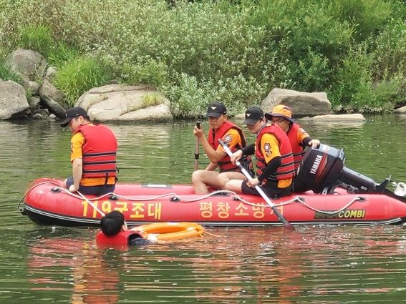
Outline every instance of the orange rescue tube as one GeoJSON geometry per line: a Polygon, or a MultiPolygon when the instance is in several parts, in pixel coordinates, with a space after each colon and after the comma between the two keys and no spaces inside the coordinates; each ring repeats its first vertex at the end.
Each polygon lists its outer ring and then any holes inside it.
{"type": "Polygon", "coordinates": [[[200,225],[195,223],[183,222],[166,222],[162,223],[154,223],[135,227],[142,232],[142,236],[147,239],[153,242],[156,241],[164,241],[185,239],[203,236],[204,228],[200,225]]]}

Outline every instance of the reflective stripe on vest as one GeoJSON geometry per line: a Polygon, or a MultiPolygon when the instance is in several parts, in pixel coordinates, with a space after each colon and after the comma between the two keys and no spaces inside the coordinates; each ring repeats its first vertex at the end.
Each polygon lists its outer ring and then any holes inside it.
{"type": "MultiPolygon", "coordinates": [[[[246,140],[243,131],[236,125],[229,121],[225,121],[221,127],[215,131],[211,127],[209,130],[208,141],[211,147],[216,151],[219,144],[218,139],[220,139],[232,128],[236,129],[239,133],[241,138],[242,146],[238,145],[234,147],[232,147],[231,152],[233,153],[238,150],[244,148],[246,145],[246,140]]],[[[229,156],[227,155],[217,163],[221,172],[232,171],[240,171],[239,167],[232,164],[229,156]]],[[[251,160],[249,157],[242,161],[246,163],[251,165],[251,160]]]]}
{"type": "Polygon", "coordinates": [[[297,135],[298,137],[298,131],[300,128],[299,124],[293,123],[290,127],[287,134],[291,144],[293,155],[296,172],[299,166],[304,154],[304,150],[302,144],[301,146],[301,142],[298,142],[297,135]]]}
{"type": "Polygon", "coordinates": [[[96,125],[92,126],[86,125],[79,126],[78,132],[81,132],[85,138],[85,143],[82,148],[83,158],[83,173],[82,177],[115,177],[117,174],[116,163],[117,141],[115,136],[111,130],[105,126],[101,125],[96,125]]]}
{"type": "Polygon", "coordinates": [[[255,155],[257,160],[257,176],[261,175],[264,169],[267,165],[264,157],[261,151],[261,140],[263,135],[267,133],[272,134],[275,136],[279,143],[279,148],[281,155],[281,164],[278,168],[276,172],[268,177],[268,180],[272,181],[288,179],[293,178],[295,174],[295,170],[292,151],[290,144],[289,139],[284,131],[280,127],[275,125],[273,125],[264,127],[258,135],[256,141],[255,151],[255,155]]]}

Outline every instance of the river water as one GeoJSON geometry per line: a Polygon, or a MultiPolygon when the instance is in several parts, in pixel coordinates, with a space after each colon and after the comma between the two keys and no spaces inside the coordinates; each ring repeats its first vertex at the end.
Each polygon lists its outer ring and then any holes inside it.
{"type": "MultiPolygon", "coordinates": [[[[94,244],[96,229],[38,226],[15,210],[30,182],[39,177],[65,177],[69,175],[69,132],[60,128],[56,122],[0,122],[0,173],[1,178],[0,193],[3,198],[0,207],[0,303],[280,303],[404,303],[406,291],[406,230],[400,226],[301,226],[296,233],[280,227],[209,228],[206,237],[195,240],[145,246],[124,251],[100,251],[94,244]]],[[[192,122],[154,125],[111,125],[119,140],[119,153],[120,181],[152,183],[189,183],[194,164],[194,150],[195,140],[192,134],[192,122]]],[[[344,124],[301,124],[308,132],[326,144],[345,149],[346,166],[380,182],[391,174],[393,180],[406,182],[406,116],[369,116],[366,123],[344,124]]],[[[202,169],[208,161],[202,155],[199,162],[202,169]]]]}

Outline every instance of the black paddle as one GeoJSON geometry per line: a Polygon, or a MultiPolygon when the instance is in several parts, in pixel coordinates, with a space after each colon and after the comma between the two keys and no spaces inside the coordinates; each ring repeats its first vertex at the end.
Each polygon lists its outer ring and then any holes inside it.
{"type": "MultiPolygon", "coordinates": [[[[194,170],[195,172],[198,168],[199,152],[199,138],[196,139],[195,148],[195,163],[194,170]]],[[[200,121],[197,121],[196,126],[199,130],[201,127],[200,121]]]]}
{"type": "MultiPolygon", "coordinates": [[[[263,191],[257,184],[255,188],[261,196],[272,209],[275,214],[282,223],[286,228],[293,231],[295,230],[292,224],[289,223],[285,218],[278,210],[271,200],[263,191]]],[[[250,174],[238,160],[236,164],[241,170],[242,172],[248,180],[252,180],[252,178],[250,174]]],[[[232,152],[231,151],[225,143],[220,139],[218,141],[224,149],[227,154],[231,157],[232,156],[232,152]]]]}

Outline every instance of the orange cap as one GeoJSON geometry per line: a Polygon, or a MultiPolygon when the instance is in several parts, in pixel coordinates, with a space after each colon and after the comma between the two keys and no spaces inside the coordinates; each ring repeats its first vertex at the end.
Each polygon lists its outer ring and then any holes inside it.
{"type": "Polygon", "coordinates": [[[287,106],[280,104],[281,105],[277,105],[272,109],[272,113],[268,113],[264,116],[269,120],[273,119],[271,118],[274,117],[282,117],[290,121],[294,122],[294,120],[292,118],[292,113],[291,109],[287,106]]]}

